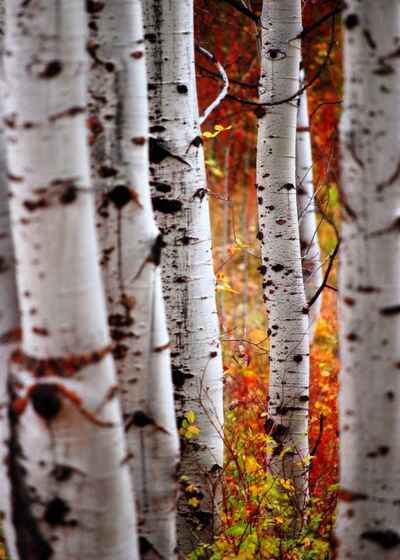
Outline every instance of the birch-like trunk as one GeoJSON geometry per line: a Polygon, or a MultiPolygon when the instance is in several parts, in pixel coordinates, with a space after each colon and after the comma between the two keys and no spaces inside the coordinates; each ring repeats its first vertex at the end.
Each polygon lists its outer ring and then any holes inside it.
{"type": "MultiPolygon", "coordinates": [[[[10,356],[20,338],[17,292],[15,277],[15,263],[9,212],[6,152],[3,121],[4,75],[2,57],[0,63],[0,172],[0,440],[1,444],[0,449],[0,508],[3,514],[1,522],[7,542],[8,556],[14,560],[20,560],[16,546],[16,533],[12,518],[11,499],[11,486],[7,466],[9,451],[10,427],[8,413],[9,400],[8,383],[8,364],[10,356]]],[[[4,36],[4,2],[0,0],[0,30],[4,36]]],[[[3,56],[3,39],[1,39],[0,46],[1,57],[3,56]]]]}
{"type": "Polygon", "coordinates": [[[339,559],[368,560],[397,560],[400,556],[400,410],[399,406],[400,388],[400,239],[399,232],[400,200],[400,67],[399,48],[400,26],[400,3],[396,0],[349,0],[344,17],[345,41],[345,96],[341,130],[343,158],[343,212],[340,278],[340,333],[342,366],[340,399],[341,461],[341,486],[337,533],[339,545],[339,559]]]}
{"type": "MultiPolygon", "coordinates": [[[[17,294],[15,276],[15,265],[9,213],[6,155],[5,151],[4,130],[2,124],[0,130],[0,435],[1,439],[0,454],[0,475],[1,479],[0,492],[0,508],[3,513],[2,525],[6,539],[8,554],[12,560],[22,560],[17,552],[16,543],[16,529],[13,524],[11,501],[12,481],[10,481],[8,468],[10,444],[10,425],[8,411],[10,401],[8,386],[9,382],[8,369],[10,355],[16,349],[16,344],[20,339],[20,333],[17,294]]],[[[1,93],[0,106],[3,102],[4,82],[1,82],[1,93]]],[[[1,105],[0,110],[1,123],[3,122],[3,109],[1,105]]]]}
{"type": "Polygon", "coordinates": [[[7,92],[5,117],[11,199],[12,225],[17,260],[16,267],[22,326],[22,346],[12,355],[10,389],[13,401],[10,407],[11,435],[9,444],[8,471],[12,486],[12,520],[17,532],[17,546],[19,560],[138,559],[134,510],[122,423],[97,254],[93,197],[90,185],[85,119],[86,107],[86,21],[83,1],[37,0],[30,2],[7,0],[7,19],[5,68],[7,92]]]}
{"type": "MultiPolygon", "coordinates": [[[[270,461],[270,470],[279,478],[291,480],[295,488],[293,506],[302,509],[307,489],[307,470],[302,460],[308,455],[308,405],[309,363],[308,318],[304,312],[305,304],[296,198],[296,166],[295,162],[296,138],[297,99],[269,107],[265,115],[260,118],[259,125],[257,172],[257,184],[259,219],[259,237],[262,247],[262,267],[264,296],[267,304],[270,340],[269,411],[270,432],[278,444],[270,461]]],[[[269,103],[283,100],[297,92],[299,88],[300,42],[292,39],[301,31],[301,0],[264,0],[262,16],[262,62],[260,100],[269,103]]]]}
{"type": "Polygon", "coordinates": [[[92,55],[90,92],[92,163],[93,178],[98,190],[98,226],[102,267],[106,290],[109,320],[122,402],[131,471],[138,503],[138,528],[142,558],[162,558],[169,560],[176,557],[176,511],[179,446],[174,408],[169,343],[161,287],[159,266],[162,243],[154,221],[149,186],[148,151],[148,104],[141,1],[137,0],[123,1],[111,0],[92,13],[89,22],[91,33],[89,51],[92,55]]]}
{"type": "MultiPolygon", "coordinates": [[[[313,180],[313,164],[306,89],[300,97],[298,101],[296,148],[296,174],[297,204],[299,224],[304,287],[307,302],[309,302],[323,282],[323,274],[318,236],[318,228],[316,214],[316,207],[313,180]]],[[[320,314],[322,298],[320,295],[309,309],[309,336],[311,341],[313,337],[315,326],[320,314]]],[[[302,77],[304,82],[304,71],[302,77]]]]}
{"type": "Polygon", "coordinates": [[[193,0],[172,1],[145,0],[145,35],[149,67],[150,135],[150,164],[153,207],[166,245],[163,254],[163,283],[171,342],[172,367],[178,423],[182,428],[182,491],[178,507],[178,541],[182,551],[189,552],[197,543],[211,541],[217,517],[219,476],[223,461],[222,426],[223,422],[222,367],[219,329],[215,298],[215,283],[212,261],[210,224],[203,151],[200,135],[194,61],[193,0]],[[195,412],[195,422],[200,431],[196,437],[188,438],[192,432],[185,430],[187,422],[183,417],[190,412],[195,412]]]}

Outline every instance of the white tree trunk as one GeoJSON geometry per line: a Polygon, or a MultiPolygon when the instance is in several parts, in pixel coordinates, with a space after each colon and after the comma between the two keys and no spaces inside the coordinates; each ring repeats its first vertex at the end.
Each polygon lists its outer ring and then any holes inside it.
{"type": "MultiPolygon", "coordinates": [[[[270,463],[270,468],[278,477],[291,480],[296,488],[294,507],[302,507],[307,486],[307,470],[302,461],[308,454],[308,401],[309,365],[308,320],[304,313],[305,299],[302,272],[296,200],[296,167],[295,163],[297,99],[268,108],[267,113],[259,119],[257,174],[257,184],[259,219],[259,236],[262,246],[262,267],[264,295],[267,304],[270,340],[269,409],[271,433],[278,444],[270,463]],[[284,447],[291,450],[279,458],[284,447]]],[[[300,42],[292,39],[301,31],[301,0],[264,0],[262,18],[262,64],[260,98],[261,102],[276,102],[295,94],[299,87],[300,42]]]]}
{"type": "Polygon", "coordinates": [[[108,306],[108,312],[122,402],[131,471],[137,499],[141,558],[176,558],[176,511],[179,446],[174,408],[170,361],[169,341],[161,289],[159,264],[162,243],[154,221],[149,188],[148,151],[148,105],[141,2],[113,0],[106,3],[103,9],[92,14],[89,21],[91,36],[89,50],[92,55],[90,119],[93,175],[98,193],[98,226],[101,256],[108,306]]]}
{"type": "Polygon", "coordinates": [[[193,439],[182,438],[182,466],[181,470],[183,491],[178,505],[178,541],[182,550],[187,553],[199,542],[209,541],[215,529],[218,505],[217,491],[220,469],[223,463],[223,443],[221,434],[223,421],[222,368],[218,321],[215,298],[215,284],[212,261],[209,214],[203,151],[200,136],[194,60],[193,17],[193,0],[177,1],[145,0],[145,35],[149,67],[150,128],[150,163],[153,204],[166,247],[163,254],[163,283],[171,341],[172,367],[178,422],[181,426],[185,414],[191,411],[195,413],[199,434],[193,439]]]}
{"type": "MultiPolygon", "coordinates": [[[[5,154],[4,131],[1,127],[0,132],[0,436],[1,440],[0,453],[1,475],[0,498],[0,508],[3,514],[2,523],[6,539],[8,554],[12,560],[22,560],[17,552],[16,543],[16,530],[13,524],[11,501],[11,482],[9,478],[10,426],[8,411],[9,405],[9,379],[8,370],[10,354],[16,349],[16,343],[20,341],[20,333],[17,296],[15,277],[15,268],[14,255],[10,225],[8,202],[7,171],[5,154]]],[[[2,120],[3,113],[2,107],[0,112],[2,120]]],[[[1,94],[5,91],[2,86],[1,94]]],[[[3,94],[0,102],[2,105],[3,94]]]]}
{"type": "Polygon", "coordinates": [[[339,544],[339,559],[368,560],[397,560],[400,556],[400,410],[399,406],[400,388],[400,243],[399,230],[400,196],[399,150],[400,138],[400,60],[399,56],[400,4],[397,0],[349,0],[344,17],[345,39],[345,101],[341,127],[343,159],[343,215],[340,277],[341,355],[342,366],[340,399],[341,461],[341,490],[337,532],[339,544]]]}
{"type": "MultiPolygon", "coordinates": [[[[304,91],[298,101],[296,148],[296,176],[297,202],[300,236],[300,242],[302,259],[303,277],[306,299],[308,303],[323,283],[323,274],[318,236],[315,196],[313,182],[313,164],[307,100],[307,92],[304,91]]],[[[314,331],[321,309],[322,296],[319,296],[309,310],[309,338],[313,338],[314,331]]],[[[304,71],[302,77],[304,82],[304,71]]]]}
{"type": "MultiPolygon", "coordinates": [[[[14,560],[20,560],[16,546],[16,532],[13,524],[11,502],[11,486],[7,469],[9,451],[10,429],[8,411],[9,402],[8,379],[8,364],[10,356],[20,338],[19,320],[17,294],[15,276],[15,265],[9,213],[7,173],[6,150],[3,123],[4,71],[2,61],[0,67],[0,117],[1,121],[0,130],[0,443],[0,476],[1,480],[0,491],[0,508],[3,514],[1,521],[7,544],[8,556],[14,560]]],[[[4,34],[4,2],[0,1],[0,31],[4,34]]],[[[1,41],[1,55],[3,55],[3,41],[1,41]]]]}
{"type": "Polygon", "coordinates": [[[93,197],[90,187],[85,121],[86,85],[86,19],[82,1],[38,0],[23,3],[7,0],[7,20],[5,69],[7,90],[5,122],[6,126],[13,234],[16,249],[18,289],[22,321],[22,346],[13,356],[11,363],[11,437],[8,466],[12,487],[13,522],[17,530],[17,547],[20,560],[138,559],[134,509],[119,405],[97,254],[93,197]]]}

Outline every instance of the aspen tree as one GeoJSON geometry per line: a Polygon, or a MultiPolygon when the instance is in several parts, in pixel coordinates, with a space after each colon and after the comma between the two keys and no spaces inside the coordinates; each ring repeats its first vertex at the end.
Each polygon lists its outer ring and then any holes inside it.
{"type": "MultiPolygon", "coordinates": [[[[264,297],[267,304],[270,341],[269,400],[269,414],[270,432],[277,444],[270,462],[270,471],[278,477],[290,480],[295,487],[294,508],[302,509],[307,491],[307,470],[303,461],[308,455],[308,407],[309,361],[308,320],[305,311],[305,299],[302,272],[296,199],[296,165],[295,161],[297,102],[295,98],[290,101],[269,107],[260,115],[259,126],[257,166],[257,180],[259,231],[262,249],[262,264],[260,268],[263,278],[264,297]]],[[[301,30],[301,0],[264,0],[262,15],[262,64],[260,88],[260,101],[267,103],[279,102],[295,94],[299,89],[300,41],[295,39],[301,30]]]]}
{"type": "Polygon", "coordinates": [[[219,473],[223,463],[223,443],[221,434],[223,419],[221,350],[219,340],[219,329],[215,298],[215,282],[212,264],[211,241],[207,190],[202,143],[200,132],[195,76],[193,26],[193,1],[165,2],[158,0],[145,0],[145,35],[149,69],[150,131],[150,167],[153,205],[165,246],[163,253],[163,283],[171,342],[172,372],[175,388],[176,410],[182,437],[182,455],[181,480],[183,491],[178,506],[178,541],[182,550],[188,553],[197,543],[209,541],[215,529],[215,521],[217,517],[219,473]]]}
{"type": "Polygon", "coordinates": [[[154,221],[149,186],[148,151],[148,104],[141,1],[137,0],[111,0],[90,14],[89,25],[91,32],[89,51],[92,55],[89,124],[91,135],[93,179],[97,189],[97,215],[102,267],[107,297],[108,315],[122,403],[131,472],[138,504],[138,525],[141,558],[164,558],[169,560],[176,557],[176,530],[177,470],[179,447],[173,399],[169,344],[160,279],[160,261],[163,244],[154,221]]]}
{"type": "Polygon", "coordinates": [[[396,0],[349,0],[344,16],[344,64],[345,86],[344,109],[341,123],[342,165],[342,205],[343,211],[339,293],[341,358],[340,421],[341,445],[340,503],[337,526],[338,559],[369,560],[397,560],[400,555],[400,411],[398,402],[400,394],[400,248],[399,225],[400,191],[399,156],[400,132],[400,3],[396,0]]]}
{"type": "MultiPolygon", "coordinates": [[[[296,174],[297,202],[303,274],[306,301],[309,302],[323,282],[322,267],[320,249],[318,238],[318,229],[314,188],[313,181],[313,163],[307,101],[307,91],[305,90],[298,99],[297,131],[296,142],[296,174]]],[[[320,295],[309,309],[309,336],[312,340],[316,322],[320,314],[322,298],[320,295]]],[[[304,71],[302,77],[304,82],[304,71]]]]}
{"type": "MultiPolygon", "coordinates": [[[[9,212],[6,151],[3,122],[4,74],[3,66],[1,61],[0,66],[0,171],[0,440],[2,444],[0,448],[0,476],[1,480],[0,491],[0,508],[2,512],[2,524],[6,538],[8,553],[12,559],[19,560],[16,545],[16,533],[12,518],[11,501],[11,488],[7,466],[9,458],[10,429],[8,411],[9,402],[8,385],[8,364],[10,355],[15,348],[20,336],[18,305],[15,277],[15,263],[9,212]]],[[[4,2],[0,2],[0,30],[4,35],[4,2]]],[[[3,40],[0,45],[1,55],[3,55],[3,40]]]]}
{"type": "Polygon", "coordinates": [[[138,558],[134,510],[122,423],[97,254],[93,194],[90,184],[85,122],[87,85],[86,20],[83,2],[66,0],[37,0],[30,2],[6,0],[5,80],[7,88],[5,118],[11,200],[12,229],[16,251],[16,268],[22,327],[22,344],[12,356],[10,386],[12,401],[10,408],[11,431],[9,445],[8,472],[12,488],[11,497],[12,519],[17,534],[16,545],[19,560],[69,560],[73,558],[126,560],[138,558]]]}

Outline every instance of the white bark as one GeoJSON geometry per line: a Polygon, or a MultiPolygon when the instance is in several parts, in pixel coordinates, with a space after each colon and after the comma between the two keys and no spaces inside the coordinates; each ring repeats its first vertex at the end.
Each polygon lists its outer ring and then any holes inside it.
{"type": "MultiPolygon", "coordinates": [[[[296,175],[297,203],[300,234],[300,242],[302,258],[303,277],[306,299],[308,303],[323,283],[323,274],[318,236],[318,228],[316,214],[315,196],[313,182],[313,164],[306,89],[298,100],[296,148],[296,175]]],[[[320,314],[322,298],[320,295],[309,309],[309,338],[313,338],[315,326],[320,314]]],[[[304,80],[304,71],[301,76],[304,80]]]]}
{"type": "MultiPolygon", "coordinates": [[[[11,488],[7,467],[8,463],[10,430],[8,412],[9,401],[8,380],[8,364],[10,356],[20,338],[19,320],[17,294],[15,278],[15,269],[14,254],[10,224],[8,197],[6,150],[5,143],[3,121],[4,76],[3,67],[1,62],[0,91],[0,237],[0,440],[1,444],[0,451],[0,477],[1,481],[0,490],[0,508],[2,512],[2,525],[6,539],[8,554],[13,560],[20,560],[16,546],[16,534],[12,519],[11,498],[11,488]]],[[[4,33],[4,3],[0,1],[0,32],[4,33]]],[[[3,54],[3,40],[1,40],[1,54],[3,54]]]]}
{"type": "MultiPolygon", "coordinates": [[[[308,455],[307,425],[308,421],[309,348],[308,337],[308,320],[304,313],[305,301],[302,272],[296,200],[296,169],[295,160],[297,100],[267,108],[267,114],[260,118],[259,125],[257,181],[260,238],[262,246],[262,273],[265,299],[267,304],[270,340],[269,409],[271,432],[278,444],[270,463],[270,468],[278,477],[292,480],[296,490],[294,505],[302,508],[307,486],[307,473],[302,459],[308,455]],[[279,459],[279,454],[285,447],[291,451],[279,459]]],[[[295,94],[299,88],[300,45],[298,40],[293,40],[301,30],[301,0],[264,0],[262,18],[262,64],[260,98],[262,102],[277,102],[295,94]]]]}
{"type": "Polygon", "coordinates": [[[400,197],[399,150],[400,138],[400,60],[399,56],[400,4],[397,0],[350,0],[344,15],[345,39],[345,96],[341,130],[343,158],[343,215],[340,277],[341,355],[342,366],[340,399],[341,421],[341,490],[337,532],[339,544],[339,559],[368,560],[398,560],[400,553],[400,410],[399,406],[400,386],[400,242],[399,231],[400,197]]]}
{"type": "Polygon", "coordinates": [[[10,176],[12,224],[17,260],[17,279],[22,322],[22,346],[13,356],[11,367],[11,435],[9,469],[12,486],[13,522],[17,529],[17,548],[20,560],[121,559],[138,559],[135,526],[135,517],[119,402],[115,392],[116,381],[108,334],[106,313],[97,256],[93,198],[90,187],[85,121],[86,83],[86,20],[82,1],[38,0],[31,2],[7,1],[7,21],[5,69],[7,90],[6,107],[7,144],[10,176]]]}
{"type": "Polygon", "coordinates": [[[121,394],[132,477],[138,502],[139,529],[141,558],[176,558],[176,525],[177,471],[179,455],[179,443],[174,410],[169,343],[161,289],[159,263],[162,243],[154,221],[149,187],[148,152],[148,106],[141,1],[112,0],[105,4],[102,10],[94,12],[90,18],[92,63],[90,92],[91,96],[92,159],[94,180],[98,190],[98,228],[102,263],[108,306],[108,314],[121,394]]]}
{"type": "Polygon", "coordinates": [[[200,433],[193,440],[182,439],[182,463],[181,474],[186,477],[178,508],[178,541],[182,550],[187,553],[199,542],[209,541],[215,529],[219,472],[223,462],[223,444],[221,433],[223,418],[221,349],[215,299],[215,283],[212,264],[210,223],[203,152],[200,135],[194,61],[193,26],[193,1],[145,0],[145,26],[149,67],[150,129],[150,164],[153,201],[157,221],[166,244],[163,255],[163,283],[171,341],[171,352],[178,424],[189,410],[194,412],[200,433]],[[190,506],[187,500],[194,497],[200,501],[197,507],[190,506]],[[190,484],[194,485],[198,491],[188,490],[190,484]]]}

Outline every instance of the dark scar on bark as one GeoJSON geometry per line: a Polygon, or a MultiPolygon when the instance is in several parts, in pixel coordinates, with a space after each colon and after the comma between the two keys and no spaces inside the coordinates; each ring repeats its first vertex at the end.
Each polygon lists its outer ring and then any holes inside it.
{"type": "MultiPolygon", "coordinates": [[[[19,556],[25,560],[50,560],[53,556],[53,550],[52,548],[40,531],[38,523],[33,514],[32,509],[33,505],[26,479],[27,473],[25,467],[21,464],[24,457],[18,438],[18,416],[13,412],[12,407],[9,407],[9,412],[10,438],[8,441],[8,455],[6,463],[11,490],[11,514],[13,526],[18,528],[16,535],[16,544],[19,556]]],[[[10,402],[14,401],[15,395],[11,385],[9,385],[10,402]]]]}
{"type": "Polygon", "coordinates": [[[392,306],[388,306],[381,309],[380,312],[381,315],[387,317],[395,315],[400,313],[400,305],[394,305],[392,306]]]}
{"type": "Polygon", "coordinates": [[[59,75],[62,71],[63,66],[61,62],[57,60],[53,60],[53,61],[48,62],[43,71],[37,75],[41,78],[46,79],[51,79],[59,75]]]}
{"type": "Polygon", "coordinates": [[[131,414],[129,418],[125,424],[125,433],[133,426],[140,428],[144,428],[148,426],[153,426],[159,430],[168,433],[165,429],[155,423],[154,419],[152,418],[146,413],[143,411],[139,410],[131,414]]]}
{"type": "Polygon", "coordinates": [[[198,188],[193,195],[193,199],[197,198],[201,201],[203,200],[207,193],[207,189],[203,188],[198,188]]]}
{"type": "Polygon", "coordinates": [[[37,378],[41,378],[51,376],[55,376],[63,378],[73,377],[82,369],[90,365],[98,363],[104,359],[112,350],[112,346],[108,345],[98,350],[84,354],[71,355],[67,357],[57,357],[45,359],[36,358],[25,353],[20,348],[14,351],[10,359],[12,363],[16,364],[29,371],[37,378]]]}
{"type": "Polygon", "coordinates": [[[350,491],[342,487],[339,491],[338,496],[340,500],[346,502],[365,501],[369,499],[367,495],[363,493],[350,491]]]}
{"type": "Polygon", "coordinates": [[[20,342],[22,338],[22,331],[20,327],[16,327],[16,328],[11,329],[0,335],[0,345],[13,343],[20,342]]]}
{"type": "Polygon", "coordinates": [[[167,199],[163,197],[152,197],[153,209],[164,214],[173,214],[178,212],[182,207],[182,202],[178,200],[174,199],[167,199]]]}
{"type": "Polygon", "coordinates": [[[86,112],[86,107],[74,106],[66,110],[58,113],[56,113],[50,116],[49,119],[50,122],[54,122],[60,119],[65,118],[70,118],[80,114],[82,114],[86,112]]]}
{"type": "Polygon", "coordinates": [[[396,547],[400,544],[400,538],[399,534],[394,531],[390,529],[382,529],[378,530],[371,530],[363,532],[360,536],[361,539],[367,540],[373,542],[382,548],[386,550],[392,549],[396,547]]]}
{"type": "Polygon", "coordinates": [[[163,140],[150,137],[149,140],[149,155],[150,163],[159,164],[163,161],[168,157],[170,157],[177,160],[191,168],[191,165],[181,157],[176,155],[171,152],[163,140]]]}
{"type": "Polygon", "coordinates": [[[164,193],[172,192],[171,191],[172,189],[170,185],[169,184],[155,181],[153,181],[149,183],[152,186],[158,191],[164,193]]]}
{"type": "Polygon", "coordinates": [[[90,14],[96,14],[100,12],[104,9],[105,5],[105,3],[97,0],[86,0],[86,11],[90,14]]]}
{"type": "Polygon", "coordinates": [[[151,253],[148,260],[157,266],[159,266],[161,262],[162,249],[166,247],[162,234],[159,234],[156,239],[152,246],[151,253]]]}
{"type": "Polygon", "coordinates": [[[140,203],[138,194],[135,190],[124,185],[117,185],[108,193],[107,197],[114,205],[119,211],[130,202],[132,201],[136,203],[140,208],[143,208],[142,204],[140,203]]]}

